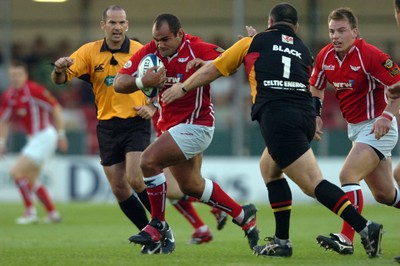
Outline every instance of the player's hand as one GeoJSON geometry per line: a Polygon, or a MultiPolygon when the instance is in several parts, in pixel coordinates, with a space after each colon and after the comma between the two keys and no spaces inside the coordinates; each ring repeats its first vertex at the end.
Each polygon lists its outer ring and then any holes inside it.
{"type": "Polygon", "coordinates": [[[186,72],[189,72],[192,68],[197,69],[201,67],[207,63],[203,60],[199,58],[196,58],[187,63],[186,68],[186,72]]]}
{"type": "Polygon", "coordinates": [[[186,94],[182,89],[183,85],[182,83],[176,83],[171,87],[163,92],[161,99],[165,104],[171,103],[176,100],[182,97],[186,94]]]}
{"type": "Polygon", "coordinates": [[[149,103],[149,104],[141,106],[135,106],[134,108],[137,112],[138,115],[144,119],[148,119],[147,120],[151,119],[154,115],[156,113],[157,109],[153,104],[154,103],[149,103]]]}
{"type": "Polygon", "coordinates": [[[142,78],[142,82],[144,87],[159,88],[163,88],[166,81],[166,71],[164,67],[159,68],[155,66],[148,69],[145,74],[142,78]]]}
{"type": "Polygon", "coordinates": [[[386,93],[387,97],[394,100],[400,98],[400,82],[394,84],[393,85],[388,87],[386,91],[386,93]]]}
{"type": "MultiPolygon", "coordinates": [[[[250,37],[252,37],[257,34],[257,31],[251,26],[245,26],[247,32],[247,36],[250,37]]],[[[237,35],[237,36],[239,40],[245,37],[241,35],[237,35]]]]}
{"type": "Polygon", "coordinates": [[[323,127],[323,122],[321,117],[320,116],[316,116],[316,131],[314,136],[314,140],[319,141],[321,140],[322,136],[321,136],[323,133],[322,129],[323,127]]]}
{"type": "Polygon", "coordinates": [[[374,134],[376,139],[378,140],[388,133],[390,129],[392,123],[393,122],[388,119],[384,117],[380,116],[381,117],[378,117],[374,123],[371,131],[370,134],[374,134]]]}
{"type": "Polygon", "coordinates": [[[68,57],[62,57],[60,58],[54,62],[54,65],[55,71],[60,72],[65,72],[67,69],[69,67],[74,63],[72,59],[68,57]]]}

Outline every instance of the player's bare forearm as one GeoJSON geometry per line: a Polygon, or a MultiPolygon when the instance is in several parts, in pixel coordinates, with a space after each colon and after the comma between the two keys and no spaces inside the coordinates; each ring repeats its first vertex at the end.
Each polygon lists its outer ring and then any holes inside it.
{"type": "Polygon", "coordinates": [[[59,105],[57,105],[53,108],[52,115],[54,126],[59,133],[62,132],[66,133],[65,132],[65,125],[63,117],[63,111],[61,106],[59,105]]]}
{"type": "Polygon", "coordinates": [[[394,84],[393,85],[388,87],[386,94],[387,94],[388,98],[393,99],[393,100],[396,99],[400,98],[400,82],[398,82],[394,84]]]}
{"type": "Polygon", "coordinates": [[[191,90],[210,83],[214,80],[221,76],[221,74],[211,61],[203,66],[197,71],[188,79],[183,83],[177,83],[175,84],[164,92],[161,100],[165,103],[170,103],[182,97],[191,90]]]}
{"type": "Polygon", "coordinates": [[[114,84],[113,82],[114,88],[114,90],[119,93],[123,93],[128,94],[137,91],[138,89],[135,83],[135,77],[125,74],[117,74],[115,78],[114,79],[114,84]]]}
{"type": "Polygon", "coordinates": [[[388,101],[387,105],[385,109],[385,111],[392,113],[393,115],[397,115],[399,113],[400,103],[400,98],[389,98],[388,101]]]}
{"type": "Polygon", "coordinates": [[[312,95],[313,96],[317,97],[321,99],[323,102],[324,96],[324,90],[319,90],[314,87],[315,86],[310,86],[310,91],[312,95]]]}
{"type": "Polygon", "coordinates": [[[183,85],[187,91],[189,91],[193,89],[210,83],[222,75],[212,62],[208,62],[197,71],[188,79],[183,83],[183,85]]]}
{"type": "Polygon", "coordinates": [[[4,140],[3,141],[7,140],[8,135],[9,131],[9,122],[1,121],[0,122],[0,140],[4,140]]]}

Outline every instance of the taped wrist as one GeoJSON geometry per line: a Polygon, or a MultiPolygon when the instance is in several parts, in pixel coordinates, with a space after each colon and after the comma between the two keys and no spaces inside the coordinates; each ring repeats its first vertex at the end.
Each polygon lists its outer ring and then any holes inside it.
{"type": "Polygon", "coordinates": [[[321,116],[323,103],[322,102],[321,98],[317,97],[318,96],[313,96],[312,98],[314,109],[315,107],[316,116],[321,116]]]}

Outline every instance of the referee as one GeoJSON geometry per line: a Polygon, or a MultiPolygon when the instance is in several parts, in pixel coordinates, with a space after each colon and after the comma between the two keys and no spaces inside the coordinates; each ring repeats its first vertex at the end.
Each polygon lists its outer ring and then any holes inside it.
{"type": "MultiPolygon", "coordinates": [[[[55,67],[51,74],[52,81],[57,84],[63,84],[75,77],[85,81],[91,84],[95,98],[98,119],[97,134],[99,144],[101,163],[108,180],[121,209],[124,213],[140,231],[149,223],[143,204],[150,213],[151,209],[139,163],[139,159],[143,150],[149,145],[151,129],[150,120],[146,120],[140,117],[134,107],[146,105],[147,97],[140,91],[126,95],[115,93],[113,86],[114,77],[134,53],[142,47],[140,43],[130,39],[125,35],[129,28],[125,10],[121,6],[113,5],[106,8],[103,12],[100,25],[105,34],[105,39],[84,44],[69,57],[61,57],[54,63],[55,67]],[[133,188],[140,200],[131,192],[133,188]]],[[[142,252],[147,254],[147,249],[152,247],[143,247],[142,252]]]]}

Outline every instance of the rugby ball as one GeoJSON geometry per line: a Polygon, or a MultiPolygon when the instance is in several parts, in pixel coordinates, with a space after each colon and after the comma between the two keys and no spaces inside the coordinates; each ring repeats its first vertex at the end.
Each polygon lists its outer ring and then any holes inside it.
{"type": "MultiPolygon", "coordinates": [[[[141,60],[138,66],[138,76],[139,78],[143,77],[148,69],[155,66],[159,66],[158,67],[156,71],[162,67],[164,67],[164,65],[160,58],[158,57],[154,54],[146,54],[141,60]]],[[[153,88],[149,87],[151,88],[142,88],[141,90],[147,97],[151,98],[156,97],[159,91],[159,88],[153,88]]]]}

